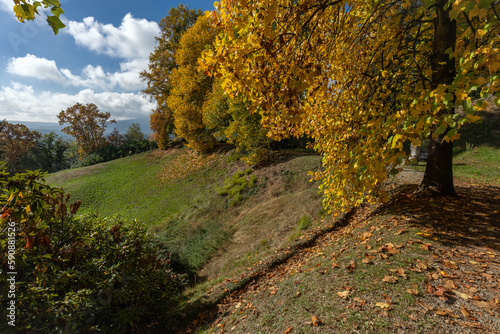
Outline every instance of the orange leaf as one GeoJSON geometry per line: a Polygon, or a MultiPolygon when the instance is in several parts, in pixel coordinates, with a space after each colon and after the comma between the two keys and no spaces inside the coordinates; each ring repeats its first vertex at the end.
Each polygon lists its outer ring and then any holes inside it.
{"type": "Polygon", "coordinates": [[[320,326],[322,324],[322,320],[318,317],[316,316],[312,316],[312,318],[311,318],[313,326],[320,326]]]}

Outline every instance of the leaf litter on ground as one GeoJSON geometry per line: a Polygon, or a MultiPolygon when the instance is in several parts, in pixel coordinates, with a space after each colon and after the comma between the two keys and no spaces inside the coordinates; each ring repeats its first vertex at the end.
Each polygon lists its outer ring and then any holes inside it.
{"type": "Polygon", "coordinates": [[[312,243],[300,248],[285,261],[269,268],[269,272],[256,275],[246,284],[229,292],[216,307],[196,319],[197,329],[203,322],[207,333],[250,333],[262,331],[272,333],[317,333],[397,331],[405,333],[420,332],[486,333],[500,332],[500,251],[498,240],[500,233],[500,189],[496,187],[479,187],[461,183],[457,188],[458,197],[450,198],[427,196],[415,191],[417,186],[405,186],[388,204],[375,208],[364,207],[356,212],[343,227],[322,234],[312,243]],[[311,326],[312,316],[321,319],[321,326],[311,326]]]}

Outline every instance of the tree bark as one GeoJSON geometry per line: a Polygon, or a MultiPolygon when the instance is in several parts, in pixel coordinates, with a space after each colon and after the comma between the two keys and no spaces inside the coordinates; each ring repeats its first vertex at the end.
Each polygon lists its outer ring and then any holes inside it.
{"type": "MultiPolygon", "coordinates": [[[[455,60],[453,56],[453,52],[456,42],[456,21],[449,18],[449,10],[444,8],[447,2],[446,0],[436,0],[435,7],[437,16],[434,22],[434,33],[433,52],[431,64],[432,72],[432,77],[431,88],[435,89],[441,84],[451,84],[456,74],[455,60]],[[452,54],[445,51],[452,49],[452,54]]],[[[420,188],[432,188],[432,190],[442,195],[455,195],[452,166],[453,143],[443,141],[445,134],[431,138],[427,164],[423,179],[420,188]]],[[[454,113],[454,109],[444,111],[444,113],[454,113]]]]}

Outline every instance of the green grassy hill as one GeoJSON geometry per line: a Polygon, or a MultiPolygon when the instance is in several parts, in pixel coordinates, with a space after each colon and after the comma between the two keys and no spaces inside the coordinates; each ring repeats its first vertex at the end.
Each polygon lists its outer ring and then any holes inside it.
{"type": "Polygon", "coordinates": [[[275,154],[273,165],[252,170],[237,160],[233,151],[221,151],[208,156],[198,155],[187,149],[173,149],[168,151],[153,151],[97,165],[55,173],[47,177],[47,183],[63,188],[72,195],[72,199],[84,202],[79,213],[98,213],[104,216],[119,215],[127,219],[136,219],[149,225],[152,232],[160,234],[169,245],[170,251],[178,255],[183,263],[187,264],[190,271],[200,271],[200,275],[213,278],[222,272],[227,274],[243,270],[247,264],[273,252],[300,235],[303,229],[318,223],[321,212],[321,200],[316,183],[309,182],[308,171],[320,168],[320,156],[292,152],[275,154]]]}

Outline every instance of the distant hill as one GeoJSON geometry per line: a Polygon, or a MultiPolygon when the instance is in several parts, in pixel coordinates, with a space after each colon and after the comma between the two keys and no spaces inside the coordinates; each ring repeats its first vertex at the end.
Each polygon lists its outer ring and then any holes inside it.
{"type": "MultiPolygon", "coordinates": [[[[15,124],[22,124],[26,126],[31,130],[35,130],[43,134],[47,133],[54,132],[64,138],[72,138],[61,131],[62,127],[56,122],[41,122],[19,121],[8,121],[15,124]]],[[[134,123],[139,123],[143,132],[148,138],[151,133],[149,126],[149,117],[143,117],[134,119],[117,121],[117,123],[112,125],[108,127],[107,132],[108,134],[116,127],[121,134],[125,134],[129,126],[134,123]]]]}

